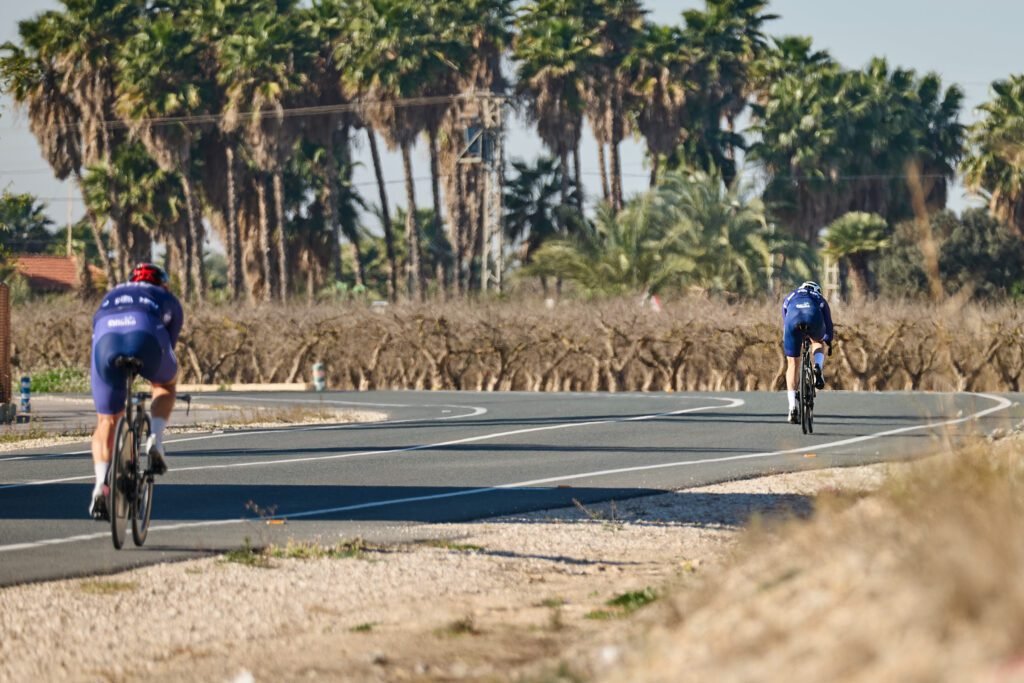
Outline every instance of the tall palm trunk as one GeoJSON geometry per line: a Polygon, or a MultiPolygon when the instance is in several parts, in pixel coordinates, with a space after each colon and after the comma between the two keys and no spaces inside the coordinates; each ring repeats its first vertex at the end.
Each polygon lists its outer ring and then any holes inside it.
{"type": "Polygon", "coordinates": [[[620,144],[624,136],[624,125],[622,107],[622,95],[620,86],[613,86],[611,109],[611,136],[610,151],[612,206],[616,213],[622,210],[623,206],[622,173],[621,171],[620,144]]]}
{"type": "Polygon", "coordinates": [[[452,203],[452,210],[449,217],[452,227],[452,236],[454,256],[454,267],[453,280],[456,294],[460,296],[466,293],[464,278],[466,251],[465,239],[466,203],[466,197],[464,191],[464,174],[457,164],[452,181],[454,196],[449,198],[452,203]]]}
{"type": "Polygon", "coordinates": [[[287,300],[289,293],[289,274],[287,258],[287,246],[284,205],[283,172],[278,168],[273,175],[273,183],[276,217],[279,278],[280,300],[283,301],[287,300]]]}
{"type": "Polygon", "coordinates": [[[112,264],[108,254],[107,247],[103,239],[101,225],[98,217],[90,207],[86,205],[86,214],[104,273],[107,279],[108,287],[112,287],[117,282],[112,264]]]}
{"type": "Polygon", "coordinates": [[[411,298],[416,301],[422,301],[424,297],[423,276],[420,245],[420,231],[418,221],[413,172],[411,158],[411,146],[407,143],[401,145],[401,150],[405,179],[407,206],[406,225],[407,242],[409,258],[408,281],[408,291],[411,298]]]}
{"type": "Polygon", "coordinates": [[[193,248],[192,249],[193,236],[189,226],[189,219],[182,222],[180,220],[178,230],[180,234],[179,243],[180,247],[178,258],[180,264],[179,271],[179,277],[181,284],[183,298],[187,300],[192,299],[193,293],[193,289],[191,277],[192,268],[193,248]]]}
{"type": "Polygon", "coordinates": [[[304,260],[306,264],[306,297],[308,306],[312,306],[315,302],[315,297],[316,263],[311,252],[307,249],[304,254],[304,260]]]}
{"type": "Polygon", "coordinates": [[[563,147],[559,152],[560,162],[560,199],[563,206],[569,205],[569,191],[570,173],[568,161],[569,152],[568,148],[563,147]]]}
{"type": "MultiPolygon", "coordinates": [[[[440,180],[438,160],[437,131],[432,128],[428,130],[432,195],[434,209],[433,228],[434,239],[440,241],[442,236],[442,207],[440,191],[440,180]]],[[[447,261],[438,254],[436,265],[436,275],[438,292],[447,293],[449,282],[447,261]]]]}
{"type": "Polygon", "coordinates": [[[189,263],[189,271],[191,278],[194,298],[201,303],[205,297],[205,274],[203,264],[203,228],[198,203],[198,199],[195,195],[191,180],[186,173],[182,172],[182,184],[188,220],[188,233],[190,240],[189,246],[190,252],[188,259],[189,263]]]}
{"type": "MultiPolygon", "coordinates": [[[[365,287],[366,279],[365,271],[358,227],[356,223],[356,218],[352,212],[347,212],[344,216],[340,216],[337,208],[338,202],[337,195],[335,195],[335,212],[339,225],[340,232],[348,239],[352,246],[352,263],[356,286],[365,287]]],[[[350,128],[347,124],[341,127],[341,152],[343,156],[342,170],[344,183],[346,188],[351,188],[352,172],[351,153],[350,128]]]]}
{"type": "Polygon", "coordinates": [[[268,215],[265,179],[261,175],[256,179],[259,226],[257,251],[260,255],[263,283],[261,301],[268,301],[272,298],[273,288],[273,283],[270,228],[268,215]]]}
{"type": "Polygon", "coordinates": [[[236,203],[236,182],[234,148],[229,144],[225,146],[227,173],[227,215],[226,242],[228,278],[228,288],[230,299],[235,302],[239,298],[240,288],[241,263],[240,234],[238,223],[236,203]]]}
{"type": "Polygon", "coordinates": [[[324,139],[325,151],[321,169],[323,187],[322,204],[325,224],[331,236],[330,255],[330,272],[335,281],[340,281],[342,277],[341,252],[341,231],[338,213],[338,202],[336,178],[337,174],[337,159],[335,154],[334,137],[334,117],[329,117],[329,129],[324,139]]]}
{"type": "Polygon", "coordinates": [[[583,188],[581,174],[580,147],[578,142],[573,151],[573,168],[575,187],[575,201],[576,207],[582,214],[583,206],[583,188]]]}
{"type": "Polygon", "coordinates": [[[379,151],[373,127],[367,126],[366,129],[369,141],[381,206],[381,213],[388,266],[387,281],[387,292],[388,300],[392,302],[397,301],[397,261],[394,244],[394,238],[385,183],[383,177],[379,151]]]}
{"type": "Polygon", "coordinates": [[[654,149],[649,146],[648,149],[651,162],[650,182],[649,187],[653,190],[657,185],[660,162],[658,153],[654,149]]]}
{"type": "Polygon", "coordinates": [[[600,142],[598,144],[598,157],[603,200],[610,202],[611,197],[610,193],[607,169],[605,147],[604,143],[600,142]]]}

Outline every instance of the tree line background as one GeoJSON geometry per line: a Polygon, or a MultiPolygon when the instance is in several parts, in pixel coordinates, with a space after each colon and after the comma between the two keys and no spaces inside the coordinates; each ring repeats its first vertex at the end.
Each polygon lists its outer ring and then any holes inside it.
{"type": "MultiPolygon", "coordinates": [[[[0,85],[27,113],[29,124],[57,178],[76,181],[87,215],[72,233],[73,249],[118,282],[160,243],[176,288],[187,300],[271,301],[302,296],[311,301],[356,292],[392,300],[467,296],[481,289],[485,185],[482,165],[460,163],[481,92],[498,93],[532,122],[549,155],[529,163],[512,158],[504,177],[504,226],[514,272],[548,292],[567,283],[587,294],[649,294],[698,290],[748,298],[820,272],[822,255],[838,262],[850,295],[1017,297],[1024,291],[1021,235],[1024,230],[1024,75],[997,81],[976,125],[961,124],[963,93],[939,78],[875,59],[862,69],[846,69],[804,37],[771,35],[770,3],[759,0],[710,0],[672,25],[653,23],[636,0],[430,0],[62,0],[63,7],[20,22],[18,41],[0,47],[0,85]],[[650,171],[650,191],[624,198],[619,147],[629,135],[644,142],[650,171]],[[379,143],[402,153],[405,209],[394,207],[380,170],[379,143]],[[581,181],[580,145],[597,144],[602,194],[590,212],[581,181]],[[945,210],[948,189],[958,174],[989,203],[958,216],[945,210]],[[411,151],[418,145],[428,150],[432,202],[428,209],[416,206],[411,151]],[[377,191],[361,194],[351,183],[355,145],[370,147],[377,191]],[[204,249],[210,229],[224,246],[223,256],[204,249]],[[585,122],[595,137],[584,141],[585,122]]],[[[65,250],[34,197],[7,193],[0,200],[6,252],[65,250]]]]}

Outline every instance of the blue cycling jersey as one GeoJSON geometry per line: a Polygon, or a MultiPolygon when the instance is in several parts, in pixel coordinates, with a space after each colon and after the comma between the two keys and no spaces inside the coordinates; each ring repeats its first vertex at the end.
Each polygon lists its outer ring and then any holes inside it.
{"type": "Polygon", "coordinates": [[[783,343],[785,356],[796,357],[800,355],[800,344],[805,335],[818,342],[828,342],[832,340],[834,330],[829,306],[824,297],[807,289],[796,289],[785,298],[782,306],[783,322],[783,343]]]}
{"type": "Polygon", "coordinates": [[[173,351],[183,323],[183,312],[179,301],[173,294],[159,286],[139,282],[119,285],[106,294],[94,317],[91,362],[92,393],[97,412],[101,414],[116,414],[123,410],[127,396],[125,371],[116,364],[118,357],[134,357],[142,361],[141,375],[146,379],[161,384],[172,382],[177,375],[178,365],[173,351]]]}

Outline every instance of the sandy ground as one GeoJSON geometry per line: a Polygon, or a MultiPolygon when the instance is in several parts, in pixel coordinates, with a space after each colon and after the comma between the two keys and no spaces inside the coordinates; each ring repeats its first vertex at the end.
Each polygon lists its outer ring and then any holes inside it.
{"type": "Polygon", "coordinates": [[[668,592],[698,591],[704,577],[727,565],[739,531],[753,519],[810,514],[814,496],[822,492],[871,490],[893,466],[877,466],[783,474],[614,503],[491,519],[475,523],[406,528],[410,539],[428,537],[439,540],[366,548],[339,558],[305,559],[271,558],[261,566],[213,558],[145,568],[96,579],[68,580],[0,589],[0,681],[56,680],[109,681],[151,680],[258,681],[301,680],[384,681],[579,681],[612,675],[631,654],[632,642],[656,623],[672,623],[677,601],[656,599],[668,592]],[[655,602],[638,610],[608,604],[617,597],[635,606],[645,593],[655,602]]]}

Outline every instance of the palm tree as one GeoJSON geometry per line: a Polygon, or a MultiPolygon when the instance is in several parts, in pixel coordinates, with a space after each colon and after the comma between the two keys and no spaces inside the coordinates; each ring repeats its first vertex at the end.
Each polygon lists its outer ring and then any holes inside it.
{"type": "Polygon", "coordinates": [[[502,60],[512,39],[511,25],[513,17],[511,0],[467,0],[463,2],[448,2],[444,4],[446,11],[454,13],[449,23],[460,32],[454,39],[471,49],[460,53],[463,61],[457,64],[458,92],[465,96],[455,100],[448,110],[438,138],[440,170],[444,185],[449,241],[453,248],[454,284],[457,293],[468,292],[474,284],[472,275],[480,270],[473,266],[482,258],[482,208],[486,181],[482,163],[464,163],[467,150],[467,131],[479,124],[481,115],[479,100],[472,95],[479,93],[503,95],[508,87],[502,69],[502,60]]]}
{"type": "MultiPolygon", "coordinates": [[[[120,135],[109,129],[107,122],[113,118],[115,62],[116,51],[142,6],[141,2],[122,0],[67,0],[64,11],[49,11],[18,25],[23,46],[8,43],[3,46],[8,55],[0,60],[0,76],[17,103],[28,108],[30,127],[57,177],[62,180],[73,174],[81,187],[83,167],[108,162],[114,145],[120,143],[120,135]]],[[[101,261],[110,282],[115,280],[113,267],[103,243],[100,221],[88,203],[86,208],[101,261]]],[[[118,214],[116,210],[110,213],[116,222],[118,214]]]]}
{"type": "Polygon", "coordinates": [[[648,22],[636,46],[625,58],[623,65],[629,89],[633,123],[645,139],[651,164],[650,187],[654,188],[657,182],[662,157],[671,154],[679,144],[683,124],[682,117],[689,92],[698,86],[689,80],[689,67],[692,57],[678,27],[664,26],[648,22]]]}
{"type": "Polygon", "coordinates": [[[849,265],[853,295],[856,299],[862,299],[872,291],[870,267],[870,260],[871,255],[887,247],[889,243],[888,236],[888,225],[885,219],[879,215],[862,212],[850,212],[830,223],[822,235],[825,246],[822,253],[838,260],[845,259],[849,265]]]}
{"type": "MultiPolygon", "coordinates": [[[[559,236],[561,220],[558,214],[558,198],[560,193],[562,169],[554,157],[541,157],[531,165],[523,161],[513,160],[512,165],[515,175],[509,179],[505,189],[504,203],[505,209],[505,233],[511,244],[518,247],[520,263],[525,266],[531,265],[534,255],[545,242],[559,236]]],[[[542,289],[547,296],[547,279],[541,276],[542,289]]]]}
{"type": "MultiPolygon", "coordinates": [[[[243,129],[248,151],[257,169],[271,176],[274,196],[278,286],[277,295],[283,301],[289,294],[283,179],[284,166],[293,153],[297,132],[284,118],[284,106],[289,96],[307,86],[306,67],[312,56],[300,45],[295,45],[295,16],[290,13],[297,4],[291,0],[262,0],[256,3],[249,3],[249,10],[221,44],[218,80],[227,90],[225,125],[227,130],[243,129]],[[243,111],[248,113],[244,122],[239,119],[243,111]]],[[[267,294],[271,294],[272,252],[269,226],[265,224],[267,203],[265,185],[261,181],[258,186],[261,221],[261,238],[264,257],[267,294]]]]}
{"type": "Polygon", "coordinates": [[[621,166],[619,151],[620,144],[627,131],[627,100],[630,93],[628,80],[624,65],[643,35],[645,11],[638,0],[599,0],[582,5],[582,18],[587,31],[592,26],[598,42],[599,57],[588,63],[589,71],[586,75],[588,116],[599,145],[599,160],[604,174],[603,150],[606,144],[610,151],[610,170],[609,197],[614,211],[621,210],[623,204],[621,166]]]}
{"type": "Polygon", "coordinates": [[[136,21],[136,33],[124,45],[118,60],[118,111],[127,119],[133,135],[140,140],[162,170],[178,174],[182,187],[187,230],[184,239],[184,264],[189,276],[182,284],[184,296],[194,295],[200,302],[205,296],[206,283],[203,254],[204,232],[199,195],[193,165],[193,152],[200,132],[183,117],[206,113],[214,83],[202,67],[208,61],[203,53],[210,48],[200,40],[191,23],[193,7],[187,0],[168,0],[151,9],[136,21]]]}
{"type": "Polygon", "coordinates": [[[761,202],[739,188],[725,186],[720,178],[702,173],[669,172],[659,186],[627,203],[621,213],[613,214],[607,206],[598,211],[597,221],[572,239],[548,241],[535,254],[533,264],[525,269],[528,274],[558,276],[577,282],[586,291],[598,293],[654,293],[664,289],[690,287],[751,297],[769,292],[773,254],[782,251],[794,252],[772,236],[761,202]]]}
{"type": "Polygon", "coordinates": [[[966,184],[973,191],[984,194],[988,199],[992,213],[1015,228],[1020,234],[1024,234],[1024,75],[1012,75],[1008,79],[996,81],[992,84],[992,98],[980,106],[981,118],[970,130],[970,152],[963,165],[966,184]]]}
{"type": "Polygon", "coordinates": [[[180,202],[180,189],[177,181],[171,174],[159,169],[139,143],[128,143],[117,148],[109,163],[90,167],[83,179],[83,189],[87,200],[101,218],[110,218],[115,210],[120,217],[114,228],[120,232],[119,241],[125,248],[119,251],[118,266],[119,281],[127,280],[129,264],[152,260],[152,243],[154,239],[166,240],[173,239],[166,227],[174,223],[173,216],[177,212],[180,202]],[[116,196],[116,206],[112,200],[116,196]]]}
{"type": "MultiPolygon", "coordinates": [[[[587,27],[582,20],[580,3],[575,0],[534,0],[521,8],[516,20],[517,33],[513,43],[513,56],[517,63],[517,89],[526,102],[527,115],[535,122],[541,139],[558,157],[562,168],[567,169],[569,152],[578,155],[585,104],[587,100],[587,77],[600,55],[598,27],[587,27]]],[[[569,176],[563,173],[562,199],[567,205],[569,193],[569,176]]]]}
{"type": "Polygon", "coordinates": [[[431,98],[439,95],[443,98],[457,91],[457,75],[453,65],[460,62],[459,52],[468,48],[452,40],[453,32],[437,24],[437,18],[445,15],[417,0],[358,0],[353,3],[345,24],[346,39],[338,44],[335,56],[343,66],[343,82],[371,102],[364,107],[363,117],[382,133],[390,148],[401,150],[406,188],[406,235],[409,253],[409,293],[415,300],[423,299],[424,281],[420,248],[420,233],[410,150],[421,132],[438,130],[447,108],[447,102],[435,102],[431,98]],[[402,100],[421,99],[420,103],[410,107],[402,100]]]}
{"type": "Polygon", "coordinates": [[[691,81],[699,86],[689,93],[683,112],[685,135],[677,157],[670,160],[673,166],[687,166],[710,170],[717,169],[727,184],[731,184],[736,175],[736,149],[744,147],[744,139],[735,131],[735,121],[748,105],[749,97],[755,89],[754,68],[766,50],[767,40],[763,32],[763,25],[777,16],[765,13],[768,4],[767,0],[708,0],[704,10],[689,10],[684,12],[685,23],[683,37],[693,56],[689,69],[691,81]]]}

